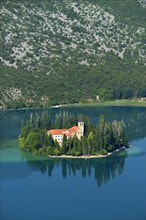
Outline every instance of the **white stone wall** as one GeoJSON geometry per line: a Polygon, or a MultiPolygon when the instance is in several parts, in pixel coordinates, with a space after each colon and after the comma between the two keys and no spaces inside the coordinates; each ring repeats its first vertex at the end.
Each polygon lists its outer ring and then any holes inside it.
{"type": "Polygon", "coordinates": [[[59,134],[57,135],[52,135],[54,141],[57,140],[55,141],[62,142],[63,140],[63,135],[59,134]]]}

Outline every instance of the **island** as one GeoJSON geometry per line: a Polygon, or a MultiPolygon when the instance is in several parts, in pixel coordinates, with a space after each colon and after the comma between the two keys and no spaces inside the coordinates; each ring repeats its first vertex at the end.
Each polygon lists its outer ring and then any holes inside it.
{"type": "Polygon", "coordinates": [[[109,155],[116,151],[123,149],[128,147],[128,141],[125,134],[125,123],[122,121],[117,121],[115,120],[111,122],[106,122],[104,115],[100,115],[96,124],[91,123],[89,117],[84,115],[74,115],[68,112],[61,112],[56,115],[54,120],[52,121],[50,116],[48,112],[44,112],[40,114],[39,113],[31,114],[29,120],[24,123],[22,121],[21,129],[21,133],[18,138],[19,142],[19,147],[26,150],[31,152],[36,155],[41,155],[51,157],[82,158],[87,158],[104,157],[109,155]]]}

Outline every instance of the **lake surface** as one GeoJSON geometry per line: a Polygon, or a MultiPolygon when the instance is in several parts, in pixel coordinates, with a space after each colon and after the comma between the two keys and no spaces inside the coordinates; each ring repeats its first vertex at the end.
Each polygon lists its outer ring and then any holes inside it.
{"type": "Polygon", "coordinates": [[[142,220],[146,219],[145,207],[146,181],[146,108],[140,107],[76,107],[72,108],[59,108],[49,109],[50,115],[54,119],[56,113],[63,110],[71,112],[75,114],[81,113],[89,116],[92,122],[96,124],[100,114],[104,114],[106,119],[110,121],[115,120],[123,120],[126,124],[126,131],[129,142],[133,147],[120,152],[106,158],[90,159],[58,159],[33,156],[29,152],[19,151],[17,138],[20,132],[21,121],[29,118],[31,112],[39,111],[40,112],[45,110],[21,110],[0,112],[1,127],[0,138],[0,145],[1,189],[1,213],[0,215],[2,220],[22,220],[67,219],[75,219],[122,220],[142,220]]]}

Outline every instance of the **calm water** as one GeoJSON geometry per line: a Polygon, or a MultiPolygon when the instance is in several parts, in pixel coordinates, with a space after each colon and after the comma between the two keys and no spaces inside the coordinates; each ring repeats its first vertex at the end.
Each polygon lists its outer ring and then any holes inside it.
{"type": "MultiPolygon", "coordinates": [[[[110,121],[116,119],[125,121],[126,125],[126,131],[129,141],[133,147],[127,150],[115,154],[107,158],[89,159],[48,159],[41,157],[32,156],[29,152],[21,151],[18,148],[17,136],[20,134],[20,125],[23,118],[25,121],[33,110],[13,111],[0,112],[1,125],[0,140],[1,190],[1,219],[4,220],[18,220],[71,219],[88,219],[111,220],[143,220],[146,218],[145,209],[145,189],[146,182],[145,178],[146,146],[146,108],[126,107],[88,107],[80,108],[64,108],[75,114],[80,113],[89,115],[93,123],[97,123],[100,114],[104,114],[106,119],[110,121]]],[[[50,109],[49,112],[54,119],[55,113],[63,109],[50,109]]]]}

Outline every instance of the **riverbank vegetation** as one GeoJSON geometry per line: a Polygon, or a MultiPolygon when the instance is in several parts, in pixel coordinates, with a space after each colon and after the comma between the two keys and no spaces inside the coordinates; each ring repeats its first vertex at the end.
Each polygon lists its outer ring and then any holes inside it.
{"type": "Polygon", "coordinates": [[[74,107],[74,105],[77,106],[135,106],[146,107],[146,98],[140,98],[138,99],[123,99],[119,100],[118,98],[118,100],[104,101],[103,100],[94,102],[82,103],[77,103],[73,105],[74,107]]]}
{"type": "Polygon", "coordinates": [[[49,114],[45,112],[41,114],[32,114],[29,119],[26,123],[22,123],[21,132],[19,139],[19,144],[20,148],[28,150],[34,154],[42,155],[46,156],[53,155],[57,156],[62,155],[81,156],[100,155],[100,154],[105,155],[109,152],[122,148],[124,146],[128,146],[128,142],[126,138],[125,131],[125,125],[123,121],[106,122],[105,117],[101,114],[96,125],[92,124],[87,116],[81,115],[75,116],[66,112],[56,114],[55,122],[52,121],[49,114]],[[76,135],[72,138],[66,139],[68,138],[64,135],[61,147],[56,140],[55,142],[50,134],[48,137],[47,130],[54,128],[68,128],[77,124],[78,120],[82,118],[84,125],[84,135],[80,141],[76,135]]]}
{"type": "MultiPolygon", "coordinates": [[[[58,72],[47,76],[43,72],[39,72],[35,71],[35,73],[29,74],[22,70],[15,70],[8,67],[2,66],[1,77],[2,81],[1,83],[3,90],[2,89],[1,99],[3,104],[1,108],[12,109],[24,108],[37,107],[48,107],[56,105],[65,104],[83,103],[98,102],[97,97],[99,97],[102,102],[106,101],[121,100],[135,99],[143,97],[146,97],[145,84],[145,80],[144,67],[140,65],[139,66],[131,65],[127,70],[127,65],[120,60],[114,61],[114,66],[111,60],[106,62],[105,62],[103,66],[101,64],[96,67],[80,66],[76,64],[69,65],[69,66],[64,68],[60,67],[56,71],[58,72]],[[12,93],[14,97],[12,99],[12,93]]],[[[56,64],[56,69],[58,65],[60,64],[56,64]]]]}

